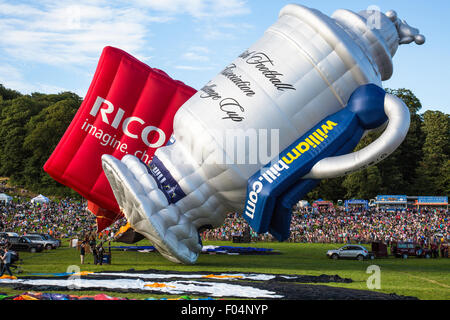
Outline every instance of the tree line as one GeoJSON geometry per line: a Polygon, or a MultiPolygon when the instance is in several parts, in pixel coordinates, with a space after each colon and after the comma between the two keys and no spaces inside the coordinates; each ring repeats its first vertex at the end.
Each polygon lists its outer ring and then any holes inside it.
{"type": "MultiPolygon", "coordinates": [[[[435,195],[448,195],[450,188],[450,115],[439,111],[427,111],[422,114],[419,112],[422,106],[418,98],[408,89],[387,89],[388,92],[397,96],[403,100],[410,110],[411,122],[409,131],[404,141],[398,149],[386,159],[377,164],[344,177],[322,180],[318,186],[306,195],[307,200],[314,200],[320,198],[334,201],[353,198],[364,199],[374,198],[378,194],[435,195]]],[[[26,95],[14,90],[6,88],[0,84],[0,176],[9,178],[11,183],[37,193],[59,196],[73,196],[78,195],[73,190],[56,182],[43,170],[43,166],[59,142],[82,102],[82,98],[71,92],[64,92],[57,94],[34,93],[26,95]]],[[[382,132],[373,132],[360,141],[355,151],[365,147],[377,138],[382,132]]]]}
{"type": "MultiPolygon", "coordinates": [[[[419,100],[409,89],[386,89],[386,91],[402,99],[410,110],[410,127],[407,135],[400,147],[384,160],[377,164],[343,177],[322,180],[318,186],[307,195],[308,200],[313,200],[319,198],[336,201],[340,199],[370,199],[383,194],[389,194],[419,196],[447,196],[450,191],[450,120],[449,115],[440,111],[433,111],[429,110],[421,114],[419,112],[422,106],[419,100]]],[[[355,150],[360,150],[371,143],[380,136],[382,132],[372,132],[360,141],[355,150]]]]}
{"type": "Polygon", "coordinates": [[[76,192],[54,181],[43,169],[45,163],[57,145],[72,120],[82,101],[80,97],[74,93],[64,92],[57,94],[51,94],[33,93],[29,95],[24,95],[14,90],[8,89],[0,84],[0,176],[7,177],[12,185],[19,186],[36,193],[59,196],[77,196],[76,192]]]}

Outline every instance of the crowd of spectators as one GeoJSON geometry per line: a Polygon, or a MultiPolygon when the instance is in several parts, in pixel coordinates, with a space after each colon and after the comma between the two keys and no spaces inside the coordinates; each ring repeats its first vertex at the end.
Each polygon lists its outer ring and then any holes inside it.
{"type": "Polygon", "coordinates": [[[427,243],[437,241],[445,241],[450,234],[450,220],[448,216],[448,210],[427,208],[390,211],[380,210],[373,208],[366,210],[356,210],[347,212],[343,209],[326,208],[322,210],[312,211],[305,209],[298,209],[294,211],[291,229],[291,241],[301,242],[342,243],[346,242],[367,243],[374,241],[382,241],[388,244],[397,241],[418,242],[427,243]]]}
{"type": "MultiPolygon", "coordinates": [[[[450,238],[450,218],[447,209],[434,209],[430,208],[399,210],[395,212],[372,208],[367,210],[357,209],[348,212],[344,209],[326,207],[318,209],[304,208],[295,208],[292,215],[290,238],[288,242],[319,243],[370,243],[374,241],[382,241],[387,244],[399,241],[407,241],[428,244],[432,242],[443,242],[450,238]]],[[[205,231],[201,237],[208,240],[232,240],[234,235],[242,235],[248,226],[247,222],[238,213],[231,213],[227,218],[225,222],[221,227],[205,231]]],[[[274,240],[270,234],[257,234],[251,231],[251,237],[253,241],[270,241],[274,240]]]]}
{"type": "MultiPolygon", "coordinates": [[[[7,232],[15,232],[22,236],[31,233],[47,233],[57,239],[80,237],[78,238],[84,238],[96,233],[96,217],[86,209],[86,201],[73,200],[69,198],[56,202],[52,201],[46,204],[33,204],[24,198],[18,198],[17,200],[9,203],[0,202],[0,231],[7,232]]],[[[105,232],[111,235],[120,228],[123,223],[120,219],[105,232]]]]}
{"type": "MultiPolygon", "coordinates": [[[[373,241],[382,241],[388,244],[398,241],[409,241],[421,243],[442,242],[450,238],[450,220],[447,209],[437,209],[427,208],[390,212],[373,208],[366,210],[358,209],[348,212],[341,208],[328,207],[320,209],[302,208],[295,208],[292,215],[290,238],[286,241],[292,242],[315,243],[369,243],[373,241]]],[[[76,237],[81,238],[96,233],[96,219],[86,208],[86,202],[67,199],[47,204],[35,205],[24,199],[7,204],[0,202],[0,231],[16,232],[21,235],[29,233],[47,233],[58,239],[76,237]]],[[[204,231],[201,235],[203,240],[233,240],[234,236],[249,234],[252,241],[274,241],[273,237],[269,234],[256,234],[248,225],[244,218],[239,213],[232,213],[227,216],[224,224],[217,228],[204,231]]],[[[110,238],[126,223],[126,219],[120,219],[103,232],[110,238]]]]}

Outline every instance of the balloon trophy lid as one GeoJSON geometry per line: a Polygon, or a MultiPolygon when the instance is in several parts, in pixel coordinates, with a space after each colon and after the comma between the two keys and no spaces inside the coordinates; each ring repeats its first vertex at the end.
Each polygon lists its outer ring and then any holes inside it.
{"type": "Polygon", "coordinates": [[[377,10],[365,10],[355,13],[349,10],[339,9],[333,13],[332,17],[352,38],[372,60],[377,66],[383,81],[388,79],[392,76],[393,70],[392,58],[395,54],[399,45],[406,44],[413,42],[419,45],[425,44],[425,37],[419,33],[419,29],[411,27],[405,20],[399,19],[396,12],[393,9],[383,13],[377,10]]]}

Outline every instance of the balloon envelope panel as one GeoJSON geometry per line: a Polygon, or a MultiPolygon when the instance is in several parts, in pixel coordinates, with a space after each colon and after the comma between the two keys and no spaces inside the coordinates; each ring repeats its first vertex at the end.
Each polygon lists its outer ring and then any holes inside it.
{"type": "MultiPolygon", "coordinates": [[[[111,223],[121,213],[101,165],[101,154],[110,154],[120,159],[127,154],[134,154],[144,162],[149,163],[157,147],[165,144],[169,139],[173,129],[173,117],[180,106],[197,91],[179,81],[172,79],[162,71],[148,66],[120,49],[109,47],[105,47],[100,58],[95,74],[87,94],[76,115],[56,148],[44,166],[44,170],[57,181],[73,189],[92,202],[91,207],[94,214],[108,218],[111,223]]],[[[108,225],[102,225],[99,230],[108,225]]]]}

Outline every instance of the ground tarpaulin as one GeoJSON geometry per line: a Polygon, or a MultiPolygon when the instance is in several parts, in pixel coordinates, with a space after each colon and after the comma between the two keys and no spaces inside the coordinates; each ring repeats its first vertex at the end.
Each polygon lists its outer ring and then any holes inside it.
{"type": "Polygon", "coordinates": [[[336,275],[323,275],[319,276],[229,272],[225,273],[209,272],[184,272],[153,270],[142,271],[128,270],[127,271],[105,272],[92,273],[88,272],[69,276],[57,276],[21,277],[16,280],[6,279],[0,280],[0,285],[8,285],[17,290],[34,290],[47,291],[70,290],[97,290],[115,292],[129,292],[172,295],[188,295],[203,296],[215,298],[238,298],[323,300],[327,299],[348,300],[383,300],[412,299],[416,298],[382,293],[375,291],[340,288],[323,285],[321,283],[350,283],[352,279],[344,279],[336,275]]]}

